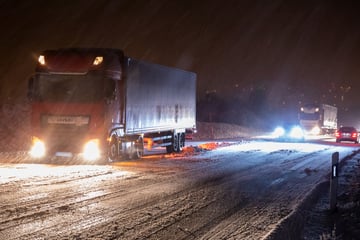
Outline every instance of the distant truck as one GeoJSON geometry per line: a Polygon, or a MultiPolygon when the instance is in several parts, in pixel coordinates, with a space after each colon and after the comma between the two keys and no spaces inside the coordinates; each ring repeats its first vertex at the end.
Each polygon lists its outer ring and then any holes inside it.
{"type": "Polygon", "coordinates": [[[335,132],[337,128],[337,107],[325,104],[306,104],[300,108],[299,119],[299,123],[302,128],[306,134],[314,135],[327,134],[331,134],[335,132]]]}
{"type": "Polygon", "coordinates": [[[29,81],[28,94],[32,107],[31,116],[32,138],[31,156],[40,158],[58,153],[80,153],[86,159],[95,160],[104,156],[111,161],[142,158],[145,146],[149,148],[156,146],[166,147],[167,153],[180,152],[185,145],[185,131],[196,128],[196,74],[191,72],[138,60],[125,56],[122,50],[115,49],[79,48],[45,50],[39,57],[35,72],[29,81]]]}

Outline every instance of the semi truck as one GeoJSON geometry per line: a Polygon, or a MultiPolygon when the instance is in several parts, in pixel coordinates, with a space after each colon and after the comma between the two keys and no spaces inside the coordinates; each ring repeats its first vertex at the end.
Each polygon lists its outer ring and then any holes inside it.
{"type": "Polygon", "coordinates": [[[337,107],[331,105],[325,104],[306,104],[300,108],[299,119],[299,123],[302,128],[306,134],[314,135],[331,134],[335,132],[337,128],[337,107]]]}
{"type": "Polygon", "coordinates": [[[43,51],[39,56],[35,71],[28,83],[28,95],[31,105],[31,128],[32,136],[30,153],[33,158],[41,158],[60,153],[78,154],[87,160],[106,159],[113,161],[142,158],[145,148],[164,147],[168,153],[180,152],[185,145],[185,132],[196,128],[196,74],[192,72],[139,60],[126,56],[122,50],[118,49],[96,48],[63,48],[43,51]]]}

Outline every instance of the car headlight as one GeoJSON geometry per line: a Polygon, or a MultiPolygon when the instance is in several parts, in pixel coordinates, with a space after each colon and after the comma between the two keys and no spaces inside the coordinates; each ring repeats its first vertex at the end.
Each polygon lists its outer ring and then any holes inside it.
{"type": "Polygon", "coordinates": [[[292,128],[290,133],[290,137],[295,138],[303,138],[304,136],[304,134],[302,128],[298,126],[292,128]]]}
{"type": "Polygon", "coordinates": [[[34,137],[33,139],[33,143],[29,153],[30,153],[31,157],[36,158],[41,158],[45,156],[46,152],[45,143],[41,140],[38,138],[34,137]]]}
{"type": "Polygon", "coordinates": [[[101,153],[99,145],[99,140],[97,139],[93,139],[89,141],[84,145],[83,154],[83,156],[85,160],[95,160],[100,158],[101,154],[101,153]]]}
{"type": "Polygon", "coordinates": [[[275,128],[275,129],[273,133],[273,136],[276,137],[280,137],[284,135],[285,133],[285,129],[282,127],[279,127],[275,128]]]}

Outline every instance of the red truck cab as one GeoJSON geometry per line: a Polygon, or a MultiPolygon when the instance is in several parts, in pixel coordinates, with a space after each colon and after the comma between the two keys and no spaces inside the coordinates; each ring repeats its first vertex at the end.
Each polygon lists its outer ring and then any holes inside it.
{"type": "Polygon", "coordinates": [[[114,120],[108,113],[109,104],[115,96],[116,88],[116,79],[120,79],[122,52],[101,52],[71,49],[61,51],[45,51],[40,55],[34,76],[29,81],[29,95],[32,107],[31,117],[32,137],[33,144],[30,152],[32,156],[39,158],[59,152],[73,152],[82,153],[85,158],[99,158],[105,148],[109,125],[114,120]]]}

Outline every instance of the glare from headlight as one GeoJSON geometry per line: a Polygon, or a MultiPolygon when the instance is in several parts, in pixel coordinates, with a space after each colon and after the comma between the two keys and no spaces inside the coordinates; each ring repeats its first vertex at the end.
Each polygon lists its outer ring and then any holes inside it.
{"type": "Polygon", "coordinates": [[[85,160],[89,160],[92,161],[100,158],[101,154],[99,146],[99,142],[97,139],[93,139],[93,140],[88,141],[84,146],[83,156],[85,160]]]}
{"type": "Polygon", "coordinates": [[[279,127],[275,128],[275,129],[273,133],[273,136],[276,137],[280,137],[284,135],[285,133],[285,129],[282,127],[279,127]]]}
{"type": "Polygon", "coordinates": [[[31,157],[36,158],[41,158],[45,156],[46,150],[44,142],[37,138],[34,138],[32,147],[31,148],[29,154],[30,152],[31,157]]]}
{"type": "Polygon", "coordinates": [[[297,126],[292,128],[290,133],[290,137],[300,139],[298,138],[303,138],[304,136],[303,129],[302,131],[301,127],[297,126]]]}
{"type": "Polygon", "coordinates": [[[321,129],[317,126],[312,129],[311,130],[311,134],[315,135],[319,135],[321,131],[321,129]]]}

